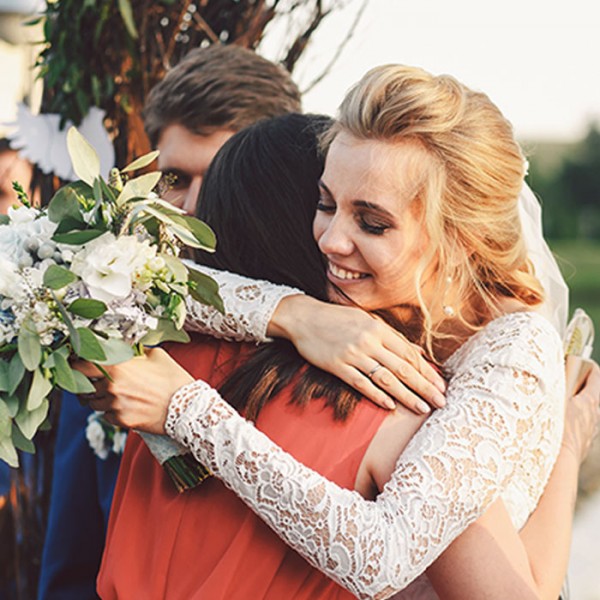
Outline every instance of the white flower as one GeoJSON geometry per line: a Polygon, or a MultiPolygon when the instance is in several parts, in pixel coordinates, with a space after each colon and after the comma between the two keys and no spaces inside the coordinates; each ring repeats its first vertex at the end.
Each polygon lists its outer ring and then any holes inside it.
{"type": "Polygon", "coordinates": [[[8,208],[8,215],[12,224],[17,225],[33,222],[38,214],[37,209],[29,207],[22,205],[17,206],[12,206],[8,208]]]}
{"type": "Polygon", "coordinates": [[[85,431],[86,437],[90,446],[98,457],[104,460],[108,457],[109,451],[106,445],[106,436],[103,428],[98,419],[99,417],[99,413],[93,413],[88,418],[88,424],[85,431]]]}
{"type": "Polygon", "coordinates": [[[0,253],[0,295],[11,299],[20,284],[20,278],[15,264],[9,260],[6,259],[3,254],[0,253]]]}
{"type": "Polygon", "coordinates": [[[75,274],[79,275],[88,288],[91,297],[106,302],[125,299],[131,293],[135,278],[144,268],[147,262],[154,258],[156,254],[156,248],[150,245],[148,241],[140,241],[134,236],[122,236],[117,238],[111,233],[106,233],[85,245],[84,249],[72,258],[71,269],[75,274]]]}
{"type": "Polygon", "coordinates": [[[55,246],[51,239],[56,229],[57,225],[44,216],[36,218],[39,213],[36,209],[21,206],[17,208],[10,207],[8,213],[11,220],[9,224],[0,225],[0,255],[23,267],[31,266],[37,259],[37,250],[44,246],[55,246]]]}
{"type": "Polygon", "coordinates": [[[125,445],[127,438],[127,432],[122,430],[116,427],[113,436],[113,442],[112,451],[116,454],[122,454],[124,451],[125,445]]]}
{"type": "Polygon", "coordinates": [[[30,255],[25,245],[25,239],[20,228],[16,227],[11,224],[0,225],[0,257],[17,265],[22,261],[25,256],[29,257],[30,255]]]}

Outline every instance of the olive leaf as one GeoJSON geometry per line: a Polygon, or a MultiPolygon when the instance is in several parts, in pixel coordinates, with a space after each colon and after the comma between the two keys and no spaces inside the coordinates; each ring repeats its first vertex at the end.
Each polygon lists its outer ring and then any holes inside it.
{"type": "Polygon", "coordinates": [[[100,161],[95,150],[91,145],[79,132],[73,125],[67,132],[67,147],[74,171],[78,178],[93,187],[95,179],[100,176],[100,161]]]}

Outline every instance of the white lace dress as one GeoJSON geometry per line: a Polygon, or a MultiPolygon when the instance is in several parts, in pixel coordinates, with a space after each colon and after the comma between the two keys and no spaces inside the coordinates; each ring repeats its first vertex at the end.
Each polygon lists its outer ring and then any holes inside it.
{"type": "MultiPolygon", "coordinates": [[[[523,312],[501,316],[468,340],[444,365],[448,375],[447,407],[432,414],[404,451],[389,482],[375,501],[366,501],[356,492],[342,489],[293,459],[238,414],[206,383],[198,381],[177,391],[170,404],[166,428],[169,435],[188,448],[302,556],[360,598],[387,598],[402,589],[397,598],[437,598],[423,573],[442,551],[499,496],[503,498],[516,528],[521,529],[538,502],[560,448],[564,414],[564,377],[561,342],[555,329],[540,314],[523,312]]],[[[195,329],[227,336],[264,339],[265,326],[282,293],[279,288],[210,272],[219,279],[229,317],[203,314],[211,309],[197,307],[195,329]],[[244,305],[261,316],[240,318],[244,305]]]]}

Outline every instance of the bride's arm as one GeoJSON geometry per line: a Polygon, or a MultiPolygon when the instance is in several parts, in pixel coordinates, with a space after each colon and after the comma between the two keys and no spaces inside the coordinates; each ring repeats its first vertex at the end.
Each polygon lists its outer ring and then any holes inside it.
{"type": "MultiPolygon", "coordinates": [[[[514,475],[515,466],[549,440],[538,439],[542,431],[547,437],[561,420],[561,395],[560,342],[548,324],[540,325],[531,327],[527,321],[494,339],[495,347],[449,384],[447,409],[434,413],[413,438],[381,495],[373,502],[364,500],[357,493],[340,488],[293,459],[243,419],[202,381],[188,385],[174,395],[168,412],[167,432],[193,451],[197,459],[207,465],[283,538],[309,561],[361,598],[384,598],[401,589],[422,573],[461,532],[490,506],[514,475]]],[[[551,451],[536,464],[541,486],[548,476],[555,455],[551,451]]]]}
{"type": "Polygon", "coordinates": [[[567,401],[567,412],[562,447],[540,501],[518,536],[502,501],[497,500],[487,512],[458,537],[426,572],[442,600],[461,600],[466,597],[478,597],[483,589],[487,598],[539,598],[553,600],[558,598],[567,570],[579,469],[588,452],[596,432],[600,415],[598,407],[600,400],[600,368],[596,364],[580,393],[567,401]]]}
{"type": "Polygon", "coordinates": [[[332,305],[311,298],[294,289],[259,280],[252,280],[239,275],[189,263],[190,268],[197,268],[217,281],[225,308],[224,315],[210,306],[188,299],[188,314],[185,326],[187,330],[238,341],[266,341],[272,336],[289,338],[307,361],[333,374],[382,407],[393,408],[396,401],[419,413],[429,413],[427,402],[439,408],[444,405],[445,381],[424,358],[420,349],[380,320],[359,309],[332,305]],[[382,365],[372,379],[367,376],[378,363],[382,365]]]}
{"type": "MultiPolygon", "coordinates": [[[[183,387],[167,405],[172,392],[192,379],[160,349],[150,351],[149,356],[108,368],[114,380],[108,384],[108,396],[115,394],[118,402],[96,400],[98,409],[109,410],[108,417],[122,419],[122,424],[161,433],[168,407],[167,430],[224,481],[285,540],[312,563],[361,598],[384,598],[403,588],[426,569],[452,541],[496,499],[522,465],[533,474],[527,482],[531,497],[540,494],[558,450],[562,417],[561,343],[551,326],[533,314],[512,318],[510,328],[504,321],[475,347],[479,351],[462,362],[462,368],[450,382],[448,408],[434,413],[413,438],[377,500],[368,502],[352,491],[342,489],[291,458],[219,398],[218,393],[202,381],[183,387]]],[[[532,510],[537,497],[530,500],[532,510]]]]}

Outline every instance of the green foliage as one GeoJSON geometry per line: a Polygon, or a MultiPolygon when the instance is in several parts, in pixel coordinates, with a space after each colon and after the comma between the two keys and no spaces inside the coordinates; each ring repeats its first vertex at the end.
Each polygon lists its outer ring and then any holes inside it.
{"type": "Polygon", "coordinates": [[[137,52],[130,30],[132,23],[123,21],[133,19],[129,0],[85,0],[60,0],[47,3],[44,26],[45,49],[40,53],[37,63],[40,67],[40,77],[44,78],[45,85],[51,92],[47,97],[46,111],[60,113],[62,126],[69,120],[78,125],[93,105],[109,108],[120,102],[114,99],[115,89],[115,77],[122,72],[123,61],[128,54],[135,59],[137,52]]]}
{"type": "Polygon", "coordinates": [[[50,265],[44,273],[43,282],[45,286],[53,290],[57,290],[62,288],[77,280],[77,276],[69,270],[63,267],[56,265],[50,265]]]}
{"type": "Polygon", "coordinates": [[[23,323],[19,332],[18,339],[18,353],[25,368],[29,371],[35,371],[40,364],[42,359],[42,347],[39,335],[36,331],[33,323],[29,319],[23,323]]]}
{"type": "Polygon", "coordinates": [[[600,336],[600,242],[583,240],[554,241],[551,246],[570,290],[570,308],[582,307],[589,315],[596,326],[596,341],[594,349],[594,360],[600,360],[600,344],[598,340],[600,336]]]}
{"type": "Polygon", "coordinates": [[[550,162],[544,154],[552,151],[551,147],[540,145],[539,153],[534,152],[530,159],[528,181],[531,187],[541,199],[543,208],[544,232],[549,239],[559,240],[576,239],[600,239],[600,130],[598,124],[592,124],[583,140],[570,146],[555,146],[555,151],[560,154],[550,162]]]}
{"type": "Polygon", "coordinates": [[[30,207],[31,205],[30,201],[27,194],[24,190],[21,184],[16,181],[12,181],[12,189],[16,192],[18,201],[25,206],[30,207]]]}
{"type": "Polygon", "coordinates": [[[78,298],[67,307],[67,310],[73,314],[88,319],[96,319],[106,312],[107,308],[106,304],[103,302],[98,300],[86,298],[78,298]]]}

